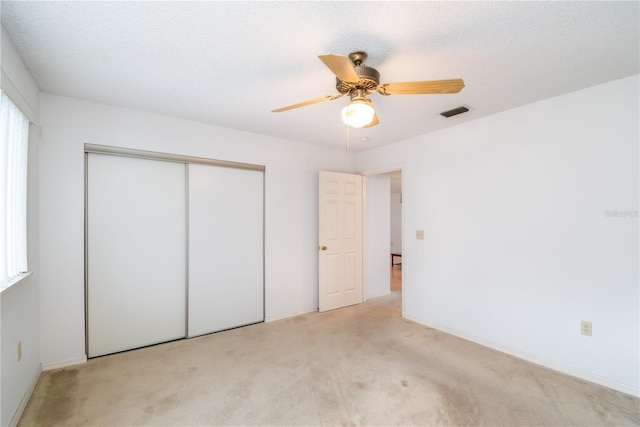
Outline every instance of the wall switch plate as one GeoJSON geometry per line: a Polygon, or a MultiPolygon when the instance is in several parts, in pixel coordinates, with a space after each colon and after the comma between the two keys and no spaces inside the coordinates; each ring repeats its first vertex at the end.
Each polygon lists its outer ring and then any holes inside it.
{"type": "Polygon", "coordinates": [[[581,334],[587,336],[592,336],[592,323],[587,321],[581,321],[581,334]]]}
{"type": "Polygon", "coordinates": [[[419,240],[424,240],[424,231],[422,230],[416,230],[416,239],[419,240]]]}
{"type": "Polygon", "coordinates": [[[18,341],[17,346],[17,361],[20,361],[22,357],[22,346],[21,341],[18,341]]]}

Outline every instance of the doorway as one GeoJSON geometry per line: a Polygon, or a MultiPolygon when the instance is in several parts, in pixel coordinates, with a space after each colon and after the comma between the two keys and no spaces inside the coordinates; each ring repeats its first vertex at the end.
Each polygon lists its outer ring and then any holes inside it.
{"type": "Polygon", "coordinates": [[[391,292],[398,291],[402,291],[402,252],[403,248],[402,239],[402,170],[388,173],[390,181],[390,243],[391,263],[390,286],[391,292]]]}
{"type": "Polygon", "coordinates": [[[403,254],[403,211],[401,202],[403,185],[401,166],[386,169],[364,172],[366,177],[365,240],[365,299],[373,298],[384,295],[397,294],[404,308],[404,301],[402,297],[402,272],[403,254]]]}

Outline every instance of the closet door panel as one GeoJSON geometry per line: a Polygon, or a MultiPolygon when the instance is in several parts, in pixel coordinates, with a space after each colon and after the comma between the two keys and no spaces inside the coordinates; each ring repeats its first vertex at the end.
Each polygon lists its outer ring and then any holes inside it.
{"type": "Polygon", "coordinates": [[[180,163],[89,153],[88,157],[87,194],[87,304],[88,356],[92,357],[186,337],[186,166],[180,163]]]}
{"type": "Polygon", "coordinates": [[[189,292],[188,336],[195,336],[263,321],[264,317],[263,238],[263,172],[204,165],[190,164],[189,172],[189,292]]]}

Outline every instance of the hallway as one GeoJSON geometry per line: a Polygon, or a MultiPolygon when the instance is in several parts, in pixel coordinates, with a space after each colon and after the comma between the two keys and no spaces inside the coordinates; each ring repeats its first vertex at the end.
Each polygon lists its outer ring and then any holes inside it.
{"type": "Polygon", "coordinates": [[[390,288],[391,291],[402,291],[402,264],[393,265],[391,269],[390,288]]]}

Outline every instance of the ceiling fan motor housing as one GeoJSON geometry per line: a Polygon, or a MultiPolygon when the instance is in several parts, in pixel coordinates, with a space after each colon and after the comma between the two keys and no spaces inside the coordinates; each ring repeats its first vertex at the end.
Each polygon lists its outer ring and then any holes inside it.
{"type": "Polygon", "coordinates": [[[380,82],[380,73],[375,69],[361,64],[353,66],[361,81],[355,83],[343,81],[336,77],[336,89],[342,94],[349,94],[354,89],[363,89],[369,92],[375,92],[380,82]]]}

